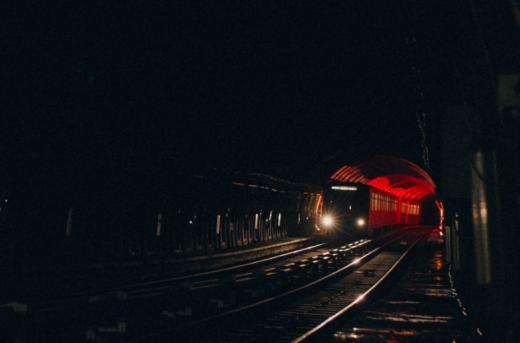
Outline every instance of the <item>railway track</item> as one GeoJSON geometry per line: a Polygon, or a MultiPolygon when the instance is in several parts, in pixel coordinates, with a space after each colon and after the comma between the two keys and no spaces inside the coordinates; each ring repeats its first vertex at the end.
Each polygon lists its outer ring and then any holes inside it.
{"type": "Polygon", "coordinates": [[[321,342],[356,342],[360,341],[367,342],[379,341],[384,342],[396,341],[417,342],[486,342],[484,335],[471,319],[471,315],[462,302],[455,288],[449,266],[445,264],[443,246],[433,240],[420,242],[419,247],[405,267],[400,269],[399,277],[386,284],[382,292],[353,315],[338,320],[333,329],[318,335],[315,339],[321,342]]]}
{"type": "Polygon", "coordinates": [[[310,323],[311,327],[306,331],[290,341],[297,343],[305,341],[319,341],[321,336],[337,322],[337,321],[356,309],[356,305],[372,295],[385,280],[389,277],[408,255],[420,240],[422,238],[416,238],[409,241],[405,241],[404,251],[384,251],[357,271],[365,277],[375,278],[374,283],[366,285],[363,281],[359,280],[355,277],[345,277],[337,283],[323,291],[332,293],[333,301],[326,304],[321,304],[319,315],[321,322],[316,325],[310,323]],[[359,286],[359,294],[355,286],[359,286]],[[365,290],[365,285],[370,287],[365,290]]]}
{"type": "Polygon", "coordinates": [[[199,327],[209,328],[210,332],[214,326],[246,313],[245,318],[250,318],[248,314],[271,310],[271,305],[277,305],[324,284],[324,280],[333,280],[365,263],[393,240],[389,236],[376,241],[362,240],[335,248],[329,248],[321,244],[257,261],[206,272],[131,285],[111,290],[107,293],[54,302],[32,305],[22,322],[36,328],[38,337],[55,341],[102,341],[115,342],[119,341],[161,339],[173,333],[189,337],[193,329],[199,327]]]}
{"type": "MultiPolygon", "coordinates": [[[[350,249],[350,255],[348,247],[343,247],[345,254],[341,255],[341,266],[317,278],[304,282],[280,293],[197,321],[189,322],[171,329],[171,322],[168,330],[159,334],[146,334],[140,337],[139,341],[154,340],[158,341],[167,340],[172,337],[188,341],[235,341],[239,340],[258,341],[289,341],[303,335],[302,340],[315,335],[313,330],[320,331],[319,325],[327,326],[331,316],[345,309],[352,307],[375,288],[404,258],[415,244],[408,237],[405,242],[402,236],[385,241],[377,246],[372,246],[368,249],[350,249]],[[291,305],[295,299],[299,299],[296,305],[291,305]],[[405,248],[406,252],[400,251],[405,248]]],[[[339,255],[340,248],[336,253],[336,260],[339,255]]]]}
{"type": "Polygon", "coordinates": [[[364,254],[374,242],[364,239],[336,248],[325,248],[307,252],[302,255],[295,256],[288,260],[279,261],[273,264],[265,265],[255,271],[243,272],[227,277],[228,281],[221,283],[216,279],[210,279],[191,284],[191,288],[179,297],[172,294],[159,304],[150,301],[150,297],[146,295],[142,296],[141,308],[145,307],[154,319],[147,325],[142,325],[142,319],[139,315],[125,318],[129,328],[126,337],[121,340],[126,341],[134,337],[148,337],[150,333],[161,332],[173,328],[181,330],[205,321],[211,321],[220,316],[235,311],[240,312],[245,308],[257,306],[257,302],[263,302],[282,293],[288,292],[324,275],[328,275],[341,268],[347,263],[364,254]]]}
{"type": "Polygon", "coordinates": [[[158,295],[176,285],[181,285],[181,287],[189,287],[192,283],[203,282],[206,280],[217,280],[227,273],[237,273],[260,267],[264,265],[277,262],[281,260],[287,259],[307,253],[311,253],[319,249],[324,249],[327,243],[318,243],[306,247],[258,260],[191,274],[171,277],[161,278],[149,281],[124,284],[119,286],[104,288],[86,292],[82,292],[61,297],[42,300],[29,301],[33,309],[37,311],[43,310],[46,311],[63,306],[75,306],[82,303],[94,303],[111,302],[115,300],[128,299],[158,295]]]}
{"type": "Polygon", "coordinates": [[[268,341],[280,342],[301,341],[313,338],[325,329],[338,318],[355,307],[361,300],[370,295],[384,279],[388,277],[415,245],[418,239],[398,237],[357,257],[353,257],[352,261],[334,272],[300,287],[291,290],[277,296],[224,313],[187,326],[181,330],[174,330],[167,334],[163,334],[157,341],[174,336],[178,339],[190,341],[214,341],[218,342],[241,341],[263,342],[268,341]],[[197,331],[198,335],[192,333],[197,331]]]}
{"type": "Polygon", "coordinates": [[[255,261],[204,272],[123,286],[90,293],[31,303],[21,306],[25,308],[22,314],[9,315],[9,320],[13,323],[12,327],[16,332],[21,322],[25,327],[30,320],[30,325],[41,329],[40,336],[56,340],[54,327],[61,327],[60,333],[69,338],[85,338],[85,332],[96,331],[95,337],[104,336],[107,331],[113,337],[114,326],[118,327],[117,332],[127,332],[126,328],[121,330],[121,317],[124,323],[123,327],[130,325],[137,326],[136,322],[142,322],[141,314],[136,318],[133,314],[149,310],[157,323],[166,318],[171,321],[171,314],[183,313],[174,317],[176,322],[192,321],[208,315],[207,307],[202,308],[196,305],[209,300],[216,306],[208,312],[212,314],[247,301],[256,294],[260,295],[259,291],[252,291],[250,286],[272,280],[269,292],[277,292],[286,287],[291,287],[292,283],[287,283],[301,267],[301,262],[305,261],[311,266],[310,270],[319,274],[328,272],[331,267],[337,263],[337,256],[343,251],[352,251],[361,249],[371,244],[371,240],[361,240],[336,249],[329,248],[323,243],[255,261]],[[230,302],[224,299],[215,299],[216,295],[222,291],[240,293],[240,298],[230,302]]]}

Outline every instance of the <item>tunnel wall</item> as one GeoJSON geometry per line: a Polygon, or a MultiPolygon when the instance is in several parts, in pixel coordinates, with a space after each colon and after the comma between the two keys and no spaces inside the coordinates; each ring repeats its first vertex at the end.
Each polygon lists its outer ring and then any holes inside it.
{"type": "Polygon", "coordinates": [[[267,176],[234,175],[198,176],[189,175],[170,179],[164,182],[139,183],[121,182],[82,192],[76,187],[73,192],[69,187],[25,187],[14,193],[10,200],[9,214],[2,224],[2,230],[5,234],[2,243],[4,254],[3,270],[20,271],[101,263],[111,263],[158,258],[172,258],[211,253],[250,245],[255,243],[275,240],[291,235],[304,235],[310,233],[316,222],[316,209],[320,194],[319,187],[293,183],[267,176]]]}

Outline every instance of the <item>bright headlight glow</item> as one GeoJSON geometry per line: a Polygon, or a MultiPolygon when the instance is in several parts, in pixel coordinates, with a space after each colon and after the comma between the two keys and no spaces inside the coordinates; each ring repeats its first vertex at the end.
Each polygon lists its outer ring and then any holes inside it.
{"type": "Polygon", "coordinates": [[[356,221],[356,225],[359,227],[361,227],[365,226],[366,222],[364,218],[358,218],[356,221]]]}
{"type": "Polygon", "coordinates": [[[333,225],[334,221],[332,217],[333,216],[328,215],[324,215],[322,218],[322,223],[324,227],[329,227],[333,225]]]}

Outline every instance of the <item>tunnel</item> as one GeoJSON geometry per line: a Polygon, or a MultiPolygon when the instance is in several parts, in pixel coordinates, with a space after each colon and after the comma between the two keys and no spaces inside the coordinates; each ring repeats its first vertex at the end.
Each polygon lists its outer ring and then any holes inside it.
{"type": "Polygon", "coordinates": [[[442,202],[438,198],[436,192],[436,184],[428,173],[422,168],[416,164],[408,160],[402,158],[390,156],[375,156],[365,160],[343,166],[333,172],[329,179],[329,183],[337,183],[360,184],[366,185],[372,188],[391,195],[400,201],[398,203],[420,203],[420,224],[429,225],[439,227],[442,219],[442,202]]]}

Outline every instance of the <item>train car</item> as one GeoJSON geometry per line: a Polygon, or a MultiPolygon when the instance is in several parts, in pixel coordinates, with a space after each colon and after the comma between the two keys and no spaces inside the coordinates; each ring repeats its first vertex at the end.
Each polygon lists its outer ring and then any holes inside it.
{"type": "Polygon", "coordinates": [[[359,184],[331,182],[324,189],[320,223],[319,230],[330,239],[342,241],[348,241],[366,237],[372,237],[401,225],[410,224],[416,224],[420,223],[421,203],[398,198],[391,194],[371,186],[363,184],[359,184]]]}

